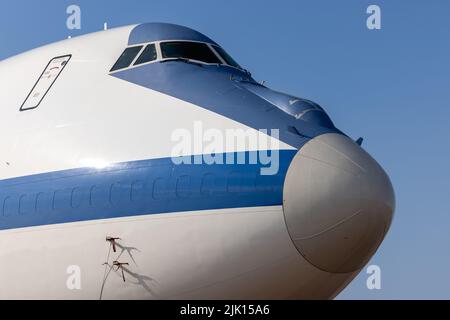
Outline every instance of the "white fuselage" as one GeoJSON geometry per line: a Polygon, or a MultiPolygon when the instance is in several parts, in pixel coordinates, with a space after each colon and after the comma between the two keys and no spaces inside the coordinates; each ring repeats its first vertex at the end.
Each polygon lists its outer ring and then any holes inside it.
{"type": "MultiPolygon", "coordinates": [[[[295,246],[288,231],[282,204],[277,205],[207,209],[134,215],[65,221],[49,224],[40,223],[0,228],[0,299],[263,299],[334,298],[359,272],[333,273],[320,270],[305,259],[295,246]],[[116,253],[107,237],[116,238],[116,253]],[[113,266],[114,262],[125,263],[121,266],[113,266]]],[[[40,190],[33,187],[33,177],[87,167],[95,171],[112,165],[111,175],[115,174],[114,164],[170,157],[173,146],[170,142],[173,131],[180,128],[190,129],[195,121],[202,121],[204,128],[256,130],[243,124],[188,102],[109,76],[108,71],[126,46],[132,26],[62,41],[0,62],[0,182],[28,176],[23,191],[14,191],[15,195],[2,194],[0,205],[0,226],[7,226],[11,218],[18,223],[38,214],[45,216],[51,213],[39,210],[40,190]],[[41,104],[35,110],[18,111],[44,68],[52,58],[72,54],[71,59],[41,104]]],[[[224,144],[222,153],[253,151],[245,146],[231,147],[224,144]]],[[[78,185],[71,185],[69,192],[73,209],[78,185]]],[[[277,140],[279,150],[295,151],[294,147],[277,140]]],[[[52,210],[56,210],[59,189],[48,195],[54,199],[52,210]]],[[[20,190],[19,182],[2,190],[20,190]]],[[[128,190],[135,190],[131,182],[128,190]]],[[[91,188],[98,187],[94,181],[91,188]]]]}

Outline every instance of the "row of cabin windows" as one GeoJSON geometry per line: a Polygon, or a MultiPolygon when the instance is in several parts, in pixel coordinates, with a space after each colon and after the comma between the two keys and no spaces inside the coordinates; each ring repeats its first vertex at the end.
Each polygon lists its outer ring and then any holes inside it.
{"type": "MultiPolygon", "coordinates": [[[[210,48],[207,44],[194,42],[173,41],[169,42],[164,42],[160,44],[162,59],[185,59],[198,61],[213,64],[222,64],[222,62],[219,58],[210,48]]],[[[130,47],[126,49],[114,65],[110,71],[111,72],[129,67],[135,59],[138,54],[142,51],[142,52],[136,61],[133,65],[135,66],[157,60],[157,52],[155,44],[148,44],[143,51],[142,50],[143,46],[130,47]]],[[[234,59],[230,56],[220,47],[213,45],[213,48],[226,64],[240,69],[240,67],[234,59]]]]}

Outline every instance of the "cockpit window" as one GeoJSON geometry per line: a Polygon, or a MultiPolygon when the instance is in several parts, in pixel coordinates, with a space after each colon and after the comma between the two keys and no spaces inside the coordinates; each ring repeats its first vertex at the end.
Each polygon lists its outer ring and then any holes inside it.
{"type": "Polygon", "coordinates": [[[156,60],[157,58],[157,53],[156,49],[155,44],[150,44],[145,48],[137,60],[134,65],[138,65],[156,60]]]}
{"type": "Polygon", "coordinates": [[[141,50],[143,46],[136,46],[134,47],[130,47],[126,49],[125,50],[115,64],[110,71],[110,72],[129,67],[135,58],[141,50]]]}
{"type": "Polygon", "coordinates": [[[239,64],[222,48],[214,45],[213,47],[223,60],[229,65],[237,68],[241,68],[239,64]]]}
{"type": "Polygon", "coordinates": [[[175,58],[179,58],[195,60],[207,63],[220,64],[221,62],[219,59],[206,44],[202,43],[174,41],[175,42],[165,42],[160,44],[162,53],[162,57],[165,59],[175,58]]]}

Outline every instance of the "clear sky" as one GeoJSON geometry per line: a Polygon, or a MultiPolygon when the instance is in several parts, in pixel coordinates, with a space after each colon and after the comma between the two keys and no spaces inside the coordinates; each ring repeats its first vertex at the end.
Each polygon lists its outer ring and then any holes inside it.
{"type": "Polygon", "coordinates": [[[239,63],[251,71],[257,80],[265,80],[272,88],[316,101],[326,109],[338,127],[353,138],[365,137],[364,146],[383,166],[389,174],[396,190],[397,208],[395,219],[389,234],[379,251],[370,263],[382,267],[382,290],[368,290],[366,286],[367,275],[363,272],[338,298],[371,299],[450,298],[450,142],[450,24],[449,20],[450,4],[449,0],[400,0],[392,1],[370,0],[251,1],[233,0],[220,1],[214,0],[130,0],[126,1],[112,0],[40,0],[0,0],[0,59],[52,42],[102,29],[105,21],[112,27],[143,22],[170,22],[185,25],[201,31],[225,47],[239,63]],[[81,7],[83,29],[74,31],[66,29],[66,8],[73,3],[81,7]],[[382,15],[381,30],[368,30],[366,9],[371,4],[380,5],[382,15]]]}

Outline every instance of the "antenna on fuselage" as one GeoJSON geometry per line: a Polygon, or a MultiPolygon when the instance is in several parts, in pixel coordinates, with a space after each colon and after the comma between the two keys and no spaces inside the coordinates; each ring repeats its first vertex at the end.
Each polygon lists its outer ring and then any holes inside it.
{"type": "Polygon", "coordinates": [[[107,31],[108,30],[108,26],[107,22],[104,22],[104,31],[107,31]]]}
{"type": "Polygon", "coordinates": [[[364,138],[361,137],[355,141],[357,145],[358,144],[359,146],[363,146],[362,145],[364,141],[364,138]]]}

